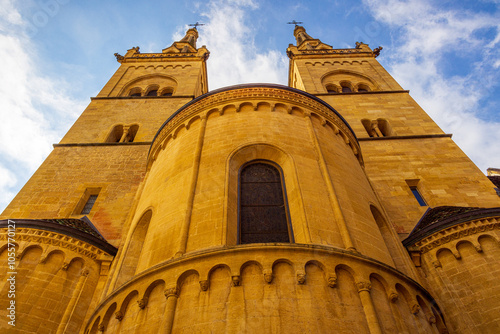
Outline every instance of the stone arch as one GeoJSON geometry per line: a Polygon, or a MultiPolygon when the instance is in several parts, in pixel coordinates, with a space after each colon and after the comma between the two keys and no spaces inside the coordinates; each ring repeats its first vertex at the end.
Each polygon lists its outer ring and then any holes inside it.
{"type": "Polygon", "coordinates": [[[386,220],[378,208],[374,205],[370,203],[370,210],[373,218],[378,228],[383,241],[393,263],[387,263],[390,265],[394,265],[398,269],[403,271],[404,267],[398,247],[396,236],[395,236],[386,220]]]}
{"type": "Polygon", "coordinates": [[[171,87],[175,90],[178,85],[177,81],[172,77],[164,74],[154,73],[141,76],[134,79],[125,84],[117,96],[130,96],[130,92],[134,89],[140,89],[141,93],[146,91],[147,87],[154,85],[158,85],[158,88],[165,87],[171,87]]]}
{"type": "MultiPolygon", "coordinates": [[[[184,271],[177,279],[176,284],[179,289],[181,289],[187,277],[194,275],[199,278],[200,276],[198,271],[193,269],[189,269],[191,270],[184,271]]],[[[210,273],[209,272],[208,277],[210,277],[210,273]]],[[[213,267],[211,270],[211,272],[213,268],[214,269],[213,267]]]]}
{"type": "Polygon", "coordinates": [[[237,112],[243,111],[244,109],[248,109],[255,110],[256,106],[251,102],[241,102],[237,107],[237,112]]]}
{"type": "MultiPolygon", "coordinates": [[[[298,182],[295,164],[292,157],[280,148],[276,146],[265,143],[254,143],[240,147],[233,151],[228,157],[226,168],[226,194],[238,194],[238,184],[240,168],[249,161],[260,160],[265,160],[276,164],[281,168],[283,175],[283,185],[285,189],[284,197],[286,197],[289,204],[290,224],[293,235],[296,242],[305,242],[311,239],[306,231],[305,223],[306,219],[298,182]],[[295,235],[298,230],[302,238],[297,239],[295,235]]],[[[228,245],[233,245],[237,244],[238,238],[238,201],[237,196],[230,196],[226,195],[225,201],[226,209],[225,224],[224,229],[226,233],[226,241],[228,245]]]]}
{"type": "Polygon", "coordinates": [[[442,247],[437,250],[435,254],[436,254],[436,259],[441,267],[444,264],[454,263],[455,261],[452,262],[451,259],[457,259],[457,257],[452,250],[446,247],[442,247]]]}
{"type": "Polygon", "coordinates": [[[151,97],[151,96],[155,97],[158,96],[158,91],[160,88],[161,87],[157,84],[151,84],[147,86],[145,90],[145,94],[143,95],[147,96],[151,97]]]}
{"type": "Polygon", "coordinates": [[[146,254],[143,254],[144,251],[143,246],[153,213],[152,209],[148,209],[139,217],[141,217],[138,221],[132,228],[132,232],[125,251],[123,255],[124,259],[122,263],[116,285],[119,286],[135,275],[140,259],[145,260],[146,254]]]}
{"type": "Polygon", "coordinates": [[[117,303],[115,302],[109,306],[100,323],[103,327],[106,332],[108,329],[108,325],[111,319],[115,312],[117,307],[117,303]]]}
{"type": "Polygon", "coordinates": [[[389,296],[390,287],[385,279],[380,275],[376,273],[372,273],[370,276],[371,289],[370,292],[379,322],[381,328],[383,333],[400,333],[401,329],[393,313],[393,309],[392,301],[389,296]]]}
{"type": "Polygon", "coordinates": [[[351,88],[354,93],[355,89],[360,84],[368,86],[369,91],[374,91],[378,90],[378,86],[374,80],[367,76],[356,71],[343,69],[338,69],[326,73],[321,77],[321,81],[323,88],[328,84],[336,84],[341,85],[341,82],[349,83],[351,88]]]}
{"type": "Polygon", "coordinates": [[[18,260],[23,260],[24,256],[30,251],[32,250],[39,249],[40,251],[40,257],[43,253],[43,247],[40,245],[36,244],[34,245],[29,245],[24,248],[25,249],[19,250],[18,249],[19,253],[18,252],[17,257],[20,259],[18,260]]]}
{"type": "Polygon", "coordinates": [[[97,334],[98,332],[99,325],[100,323],[100,318],[101,320],[100,316],[96,318],[89,332],[89,334],[97,334]]]}
{"type": "Polygon", "coordinates": [[[126,316],[126,312],[129,305],[133,298],[137,298],[139,295],[139,294],[137,290],[134,290],[129,293],[126,296],[121,303],[120,306],[119,310],[123,316],[126,316]]]}
{"type": "Polygon", "coordinates": [[[223,111],[218,108],[212,108],[206,113],[206,117],[207,119],[211,117],[217,117],[222,115],[223,113],[223,111]]]}
{"type": "Polygon", "coordinates": [[[186,126],[186,129],[190,129],[191,126],[196,123],[196,122],[201,120],[201,116],[199,115],[197,115],[193,117],[188,120],[185,126],[186,126]]]}
{"type": "Polygon", "coordinates": [[[253,265],[257,266],[262,272],[264,270],[263,265],[259,262],[255,260],[250,260],[245,262],[240,266],[239,271],[240,273],[243,272],[243,271],[246,266],[253,265]]]}
{"type": "Polygon", "coordinates": [[[416,298],[417,302],[421,309],[425,318],[425,319],[428,323],[431,326],[436,323],[436,321],[435,317],[432,312],[432,311],[427,304],[423,298],[419,295],[417,295],[416,298]]]}
{"type": "Polygon", "coordinates": [[[143,298],[149,298],[150,295],[152,290],[158,286],[161,285],[165,285],[165,281],[162,279],[158,279],[149,284],[145,291],[143,295],[143,298]]]}
{"type": "Polygon", "coordinates": [[[109,131],[107,136],[105,140],[106,143],[116,143],[120,142],[124,132],[124,128],[123,124],[117,124],[112,126],[110,131],[109,131]]]}
{"type": "Polygon", "coordinates": [[[128,92],[128,96],[132,97],[135,96],[142,96],[142,89],[139,87],[135,87],[129,90],[131,91],[128,92]]]}

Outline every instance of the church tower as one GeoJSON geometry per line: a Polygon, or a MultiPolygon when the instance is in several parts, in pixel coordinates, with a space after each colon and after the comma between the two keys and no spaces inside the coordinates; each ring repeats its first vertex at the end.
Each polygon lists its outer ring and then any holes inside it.
{"type": "MultiPolygon", "coordinates": [[[[17,267],[16,330],[37,333],[330,333],[333,327],[338,333],[493,333],[500,329],[498,273],[500,199],[491,183],[376,60],[382,48],[373,49],[361,42],[351,49],[336,49],[310,36],[301,25],[294,28],[296,43],[287,49],[290,65],[288,86],[252,83],[208,91],[206,64],[209,53],[204,46],[197,48],[198,30],[189,28],[184,38],[159,53],[140,53],[137,46],[123,56],[115,54],[120,67],[1,216],[0,227],[6,231],[0,246],[2,273],[17,267]],[[15,241],[7,241],[11,225],[16,226],[15,241]]],[[[1,286],[0,307],[7,310],[9,284],[1,286]]]]}

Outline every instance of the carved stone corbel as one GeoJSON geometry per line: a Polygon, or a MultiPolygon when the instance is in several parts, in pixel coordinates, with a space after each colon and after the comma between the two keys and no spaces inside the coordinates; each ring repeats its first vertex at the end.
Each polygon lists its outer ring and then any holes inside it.
{"type": "Polygon", "coordinates": [[[172,296],[176,297],[180,296],[179,295],[180,290],[179,289],[176,285],[175,287],[167,288],[168,289],[164,290],[164,294],[167,299],[172,296]]]}
{"type": "Polygon", "coordinates": [[[356,285],[358,289],[358,292],[365,291],[370,291],[372,287],[371,283],[367,281],[360,281],[362,282],[357,282],[356,285]]]}
{"type": "Polygon", "coordinates": [[[115,311],[115,319],[118,319],[116,320],[121,321],[123,319],[124,315],[121,311],[117,311],[116,313],[115,311]]]}
{"type": "Polygon", "coordinates": [[[207,291],[209,287],[209,281],[207,280],[201,280],[200,282],[199,280],[200,287],[202,291],[207,291]]]}
{"type": "Polygon", "coordinates": [[[148,298],[146,297],[143,298],[137,301],[138,305],[140,309],[144,309],[146,306],[148,302],[148,298]]]}
{"type": "Polygon", "coordinates": [[[395,291],[390,291],[388,295],[388,298],[391,303],[396,303],[399,297],[398,293],[394,292],[395,291]]]}
{"type": "Polygon", "coordinates": [[[330,273],[327,280],[328,280],[328,286],[331,288],[335,288],[337,285],[337,278],[336,274],[332,273],[330,273]]]}
{"type": "Polygon", "coordinates": [[[418,303],[414,303],[411,308],[411,313],[415,315],[419,313],[420,309],[420,305],[418,303]]]}
{"type": "Polygon", "coordinates": [[[232,277],[232,281],[231,286],[236,287],[236,286],[240,286],[241,282],[241,276],[239,275],[233,275],[232,277]]]}
{"type": "Polygon", "coordinates": [[[302,270],[298,270],[296,273],[297,280],[298,284],[305,284],[306,280],[306,273],[302,270]]]}
{"type": "Polygon", "coordinates": [[[104,324],[100,323],[102,324],[99,324],[97,329],[98,329],[99,332],[103,332],[105,331],[105,327],[104,324]]]}
{"type": "Polygon", "coordinates": [[[273,275],[272,270],[268,269],[267,269],[263,271],[264,279],[266,282],[267,283],[271,283],[273,279],[273,275]]]}

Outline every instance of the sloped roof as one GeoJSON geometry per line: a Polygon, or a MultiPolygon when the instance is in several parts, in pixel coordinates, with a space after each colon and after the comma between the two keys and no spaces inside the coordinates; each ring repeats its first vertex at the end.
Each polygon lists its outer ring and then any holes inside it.
{"type": "Polygon", "coordinates": [[[436,207],[428,209],[424,214],[413,230],[405,240],[403,240],[403,245],[407,247],[428,236],[439,231],[458,224],[476,219],[500,216],[500,208],[489,208],[467,207],[445,206],[436,207]]]}
{"type": "Polygon", "coordinates": [[[0,220],[0,228],[7,228],[8,222],[11,221],[15,222],[15,227],[18,228],[24,227],[49,231],[67,235],[83,241],[93,245],[113,256],[117,254],[117,248],[107,242],[88,218],[85,216],[80,219],[67,218],[59,219],[10,219],[0,220]]]}
{"type": "Polygon", "coordinates": [[[490,175],[492,176],[488,176],[488,177],[493,184],[498,188],[500,189],[500,175],[490,175]]]}

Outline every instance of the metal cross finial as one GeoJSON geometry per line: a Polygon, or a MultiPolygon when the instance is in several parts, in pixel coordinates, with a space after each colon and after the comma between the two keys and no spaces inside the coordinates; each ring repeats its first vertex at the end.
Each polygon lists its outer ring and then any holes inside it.
{"type": "Polygon", "coordinates": [[[302,24],[304,22],[298,22],[294,20],[291,22],[286,23],[289,24],[294,24],[296,27],[298,24],[302,24]]]}
{"type": "Polygon", "coordinates": [[[187,26],[191,26],[195,28],[195,29],[199,26],[203,26],[206,24],[201,24],[198,22],[194,23],[196,24],[190,24],[187,26]]]}

